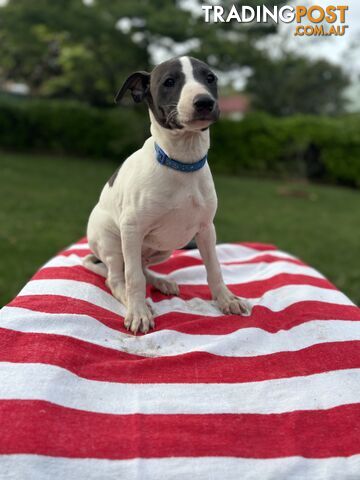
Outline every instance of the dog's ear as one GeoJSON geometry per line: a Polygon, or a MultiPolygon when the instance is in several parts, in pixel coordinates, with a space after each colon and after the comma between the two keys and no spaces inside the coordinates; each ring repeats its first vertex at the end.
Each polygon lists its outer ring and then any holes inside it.
{"type": "Polygon", "coordinates": [[[116,95],[114,99],[115,103],[118,103],[122,98],[128,89],[130,90],[134,101],[137,103],[141,102],[145,97],[149,90],[150,82],[150,73],[143,71],[135,72],[128,77],[116,95]]]}

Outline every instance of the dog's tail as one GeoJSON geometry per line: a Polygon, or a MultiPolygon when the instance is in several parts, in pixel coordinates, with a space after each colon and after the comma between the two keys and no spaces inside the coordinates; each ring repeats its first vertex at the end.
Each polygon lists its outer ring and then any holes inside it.
{"type": "Polygon", "coordinates": [[[107,276],[107,269],[106,265],[93,254],[90,254],[83,258],[83,266],[88,269],[106,278],[107,276]]]}

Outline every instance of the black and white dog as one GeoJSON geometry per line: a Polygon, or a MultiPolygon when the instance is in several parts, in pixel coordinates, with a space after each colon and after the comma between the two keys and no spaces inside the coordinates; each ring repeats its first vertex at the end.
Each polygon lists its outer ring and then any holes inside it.
{"type": "Polygon", "coordinates": [[[140,149],[131,155],[113,175],[103,189],[98,203],[90,215],[87,231],[89,245],[94,254],[85,258],[84,266],[106,277],[107,284],[114,296],[127,307],[125,326],[134,333],[140,331],[145,333],[154,327],[153,312],[146,300],[146,281],[165,294],[179,295],[178,285],[168,277],[158,275],[147,269],[149,265],[159,263],[169,257],[174,249],[183,248],[194,236],[206,268],[208,283],[213,297],[224,314],[249,314],[250,306],[246,300],[235,297],[224,283],[215,248],[216,236],[213,221],[217,206],[217,198],[207,158],[209,146],[209,126],[219,118],[217,99],[217,78],[206,64],[194,58],[186,56],[172,59],[160,64],[150,73],[139,71],[129,76],[116,96],[118,102],[129,89],[135,102],[145,101],[148,105],[151,123],[151,135],[140,149]]]}

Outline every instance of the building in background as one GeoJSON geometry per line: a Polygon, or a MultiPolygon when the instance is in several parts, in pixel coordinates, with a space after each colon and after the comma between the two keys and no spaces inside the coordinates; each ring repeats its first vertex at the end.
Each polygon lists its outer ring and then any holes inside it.
{"type": "Polygon", "coordinates": [[[221,112],[221,116],[225,118],[229,118],[234,120],[238,120],[242,119],[246,112],[249,110],[250,104],[248,97],[242,94],[235,94],[231,95],[220,97],[219,102],[219,107],[221,112]]]}

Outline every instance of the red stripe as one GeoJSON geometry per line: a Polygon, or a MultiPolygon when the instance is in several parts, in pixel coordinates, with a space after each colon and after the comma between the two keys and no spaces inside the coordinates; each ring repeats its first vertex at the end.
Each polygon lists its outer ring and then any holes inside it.
{"type": "MultiPolygon", "coordinates": [[[[328,280],[304,275],[282,273],[274,276],[268,279],[253,281],[241,284],[228,284],[229,287],[234,294],[248,298],[257,298],[262,296],[267,292],[282,287],[292,285],[306,285],[335,290],[335,286],[331,284],[328,280]]],[[[180,297],[184,300],[189,300],[196,297],[206,300],[211,300],[211,294],[207,285],[189,284],[180,284],[180,297]]],[[[151,298],[155,301],[159,301],[170,297],[164,295],[152,288],[148,293],[149,295],[151,291],[151,298]]]]}
{"type": "Polygon", "coordinates": [[[118,459],[214,456],[227,456],[253,458],[274,458],[299,455],[308,458],[322,458],[353,455],[360,452],[360,430],[358,426],[360,415],[360,406],[355,404],[337,407],[328,410],[304,411],[265,415],[255,414],[151,415],[136,414],[132,415],[115,415],[95,413],[67,408],[43,401],[4,400],[0,402],[0,411],[2,431],[0,438],[0,453],[5,454],[36,454],[65,457],[118,459]]]}
{"type": "MultiPolygon", "coordinates": [[[[183,256],[178,256],[170,257],[166,262],[156,265],[149,267],[156,272],[164,274],[168,274],[176,270],[182,269],[188,267],[198,266],[203,264],[202,260],[191,256],[181,255],[183,256]]],[[[297,259],[278,257],[275,255],[265,254],[267,255],[259,255],[254,258],[246,260],[241,260],[225,261],[219,262],[223,265],[241,265],[261,263],[266,263],[285,262],[303,266],[307,265],[301,261],[297,259]]]]}
{"type": "Polygon", "coordinates": [[[32,295],[28,296],[18,296],[8,305],[14,307],[25,308],[32,311],[54,314],[66,314],[87,315],[99,321],[110,328],[121,331],[126,331],[123,326],[123,317],[111,311],[86,301],[58,295],[32,295]]]}
{"type": "Polygon", "coordinates": [[[229,265],[248,264],[261,263],[261,262],[265,263],[284,262],[291,263],[299,265],[306,266],[306,264],[300,260],[294,258],[280,257],[273,255],[269,254],[266,254],[262,255],[258,255],[254,258],[246,260],[230,261],[221,262],[222,265],[229,265]]]}
{"type": "Polygon", "coordinates": [[[32,280],[46,280],[50,279],[69,280],[75,280],[80,282],[84,282],[98,287],[107,292],[111,292],[106,286],[104,277],[93,272],[80,265],[68,267],[67,266],[61,267],[45,267],[39,270],[32,278],[32,280]]]}
{"type": "Polygon", "coordinates": [[[203,265],[202,260],[195,257],[190,256],[186,255],[176,255],[171,257],[165,262],[149,267],[155,272],[163,274],[168,274],[176,270],[184,268],[196,266],[203,265]]]}
{"type": "Polygon", "coordinates": [[[209,317],[172,312],[155,318],[156,325],[156,329],[170,329],[189,334],[196,334],[225,335],[244,328],[259,328],[270,333],[275,333],[281,330],[288,330],[294,327],[313,320],[337,320],[360,321],[360,308],[353,306],[347,306],[331,304],[315,301],[304,301],[291,305],[283,310],[278,312],[274,312],[263,306],[254,306],[251,316],[245,317],[234,315],[224,315],[217,317],[209,317]]]}
{"type": "MultiPolygon", "coordinates": [[[[163,274],[168,274],[176,270],[195,266],[204,265],[201,259],[184,254],[171,256],[167,261],[150,267],[154,271],[163,274]]],[[[267,255],[260,255],[255,258],[244,260],[225,261],[220,263],[223,265],[235,265],[263,263],[285,262],[305,266],[306,264],[297,259],[277,257],[276,255],[265,254],[267,255]]],[[[67,257],[71,255],[75,255],[82,258],[92,252],[88,249],[79,249],[73,248],[71,249],[62,251],[58,255],[67,257]]]]}
{"type": "MultiPolygon", "coordinates": [[[[303,323],[314,320],[339,320],[360,321],[360,308],[353,306],[331,304],[315,301],[307,301],[294,304],[278,312],[274,312],[263,306],[254,306],[251,316],[245,317],[234,315],[220,315],[216,317],[211,317],[178,312],[172,312],[155,317],[155,330],[170,329],[180,332],[191,334],[198,334],[223,335],[245,328],[260,328],[268,332],[273,333],[283,329],[287,330],[303,323]]],[[[88,302],[64,296],[54,295],[23,295],[15,298],[8,306],[14,307],[25,308],[32,311],[54,314],[67,314],[88,315],[102,323],[110,328],[127,333],[123,325],[123,317],[111,311],[88,302]]]]}
{"type": "MultiPolygon", "coordinates": [[[[180,251],[177,255],[174,251],[172,258],[171,256],[167,261],[151,267],[155,272],[166,274],[178,269],[200,265],[204,265],[203,264],[202,260],[187,255],[179,254],[184,252],[180,251]]],[[[73,248],[66,250],[64,250],[58,253],[58,256],[63,256],[67,257],[73,255],[75,255],[82,258],[92,253],[90,249],[82,249],[73,248]]]]}
{"type": "Polygon", "coordinates": [[[88,243],[88,241],[87,237],[84,237],[82,238],[75,243],[77,244],[81,244],[88,243]]]}
{"type": "MultiPolygon", "coordinates": [[[[233,242],[229,245],[238,245],[247,247],[256,250],[260,251],[271,250],[277,250],[277,247],[272,244],[268,244],[256,242],[233,242]]],[[[79,244],[83,244],[88,242],[87,238],[83,237],[73,245],[79,244]]],[[[175,250],[174,253],[177,254],[184,252],[184,250],[175,250]]]]}
{"type": "MultiPolygon", "coordinates": [[[[329,289],[336,289],[336,287],[326,279],[303,275],[282,273],[267,279],[249,282],[242,284],[236,284],[230,285],[231,290],[237,295],[249,298],[255,298],[260,297],[270,290],[290,285],[309,285],[329,289]]],[[[45,267],[40,270],[34,275],[33,280],[61,279],[70,280],[74,280],[91,284],[96,286],[109,293],[111,292],[105,285],[105,278],[92,272],[81,266],[79,265],[68,267],[45,267]]],[[[206,300],[211,300],[211,295],[207,285],[200,285],[180,284],[180,294],[182,299],[187,300],[197,297],[206,300]]],[[[147,294],[155,301],[159,301],[170,297],[167,297],[148,285],[147,294]]]]}
{"type": "Polygon", "coordinates": [[[256,242],[234,242],[235,245],[240,245],[260,251],[271,250],[277,250],[277,247],[271,244],[260,243],[256,242]]]}
{"type": "Polygon", "coordinates": [[[79,257],[84,257],[92,253],[90,249],[82,249],[70,248],[72,249],[60,251],[57,255],[58,256],[66,256],[75,255],[79,257]]]}
{"type": "Polygon", "coordinates": [[[99,346],[66,336],[51,334],[23,333],[0,328],[0,361],[19,363],[39,363],[55,365],[66,369],[79,376],[93,380],[129,383],[240,383],[310,375],[329,371],[354,368],[360,368],[360,341],[328,343],[316,345],[294,352],[283,352],[253,357],[222,357],[203,352],[195,352],[169,357],[147,358],[99,346]]]}

